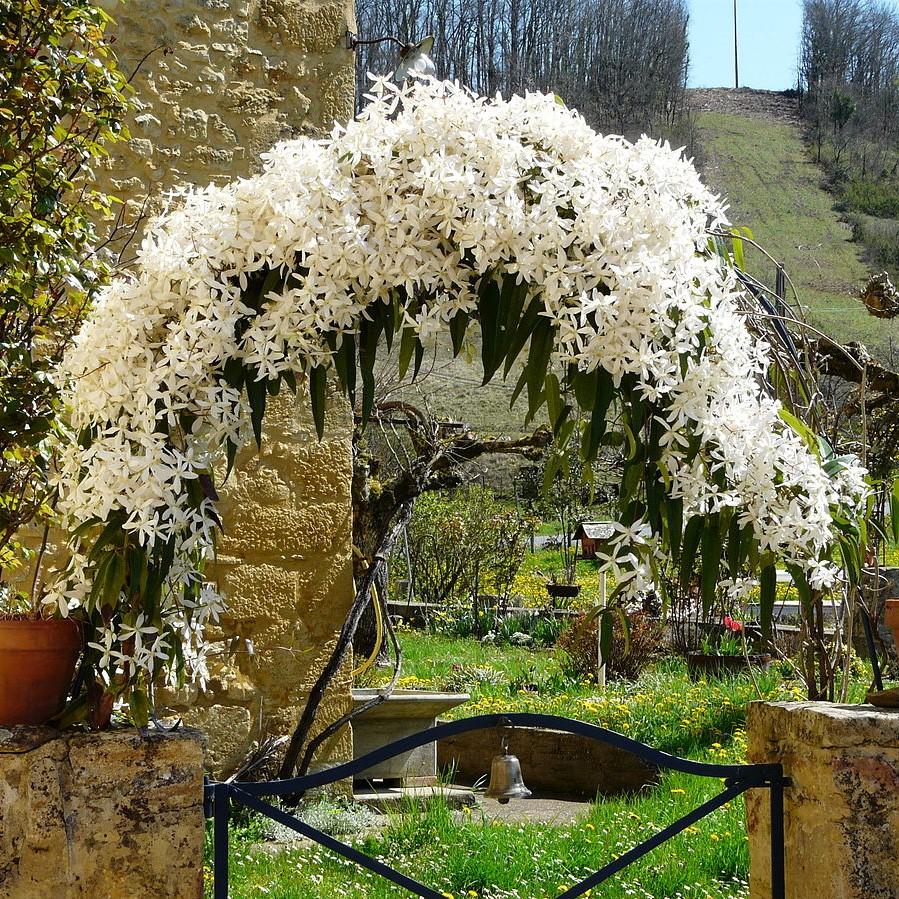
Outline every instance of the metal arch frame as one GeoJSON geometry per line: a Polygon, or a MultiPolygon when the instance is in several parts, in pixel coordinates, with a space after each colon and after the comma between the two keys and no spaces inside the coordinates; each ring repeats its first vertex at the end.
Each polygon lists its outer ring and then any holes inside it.
{"type": "Polygon", "coordinates": [[[243,805],[272,819],[365,868],[425,899],[442,899],[443,894],[305,823],[261,798],[301,794],[312,788],[326,785],[352,776],[400,754],[446,737],[483,729],[499,727],[543,727],[589,738],[629,752],[657,768],[724,780],[724,790],[559,895],[558,899],[573,899],[585,893],[749,789],[764,788],[770,791],[771,869],[771,899],[785,899],[784,788],[790,784],[781,764],[753,764],[725,765],[693,761],[669,754],[602,727],[554,715],[519,713],[476,716],[438,725],[375,750],[351,762],[297,778],[256,783],[208,782],[204,790],[204,808],[207,818],[213,818],[214,872],[213,899],[228,899],[228,834],[229,812],[232,803],[243,805]]]}

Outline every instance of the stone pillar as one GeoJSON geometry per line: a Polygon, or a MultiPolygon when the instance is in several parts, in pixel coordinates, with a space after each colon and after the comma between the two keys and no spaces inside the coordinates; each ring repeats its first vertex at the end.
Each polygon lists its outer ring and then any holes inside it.
{"type": "Polygon", "coordinates": [[[99,0],[115,20],[116,52],[121,69],[129,74],[139,67],[134,83],[138,107],[129,123],[131,141],[112,148],[107,173],[99,173],[103,186],[128,205],[131,221],[148,194],[155,200],[176,185],[229,181],[259,169],[259,156],[281,138],[328,131],[335,121],[345,122],[352,116],[354,99],[354,55],[345,46],[346,30],[355,28],[353,0],[99,0]]]}
{"type": "MultiPolygon", "coordinates": [[[[747,722],[749,762],[782,763],[792,785],[785,790],[785,814],[787,899],[896,899],[899,895],[899,714],[865,705],[855,706],[816,702],[783,703],[751,703],[747,722]]],[[[764,789],[747,793],[747,819],[751,856],[750,899],[770,899],[770,840],[768,794],[764,789]]]]}
{"type": "MultiPolygon", "coordinates": [[[[278,397],[269,399],[261,452],[253,444],[239,455],[235,472],[220,493],[225,533],[219,539],[217,564],[209,576],[217,581],[230,607],[220,626],[208,635],[215,641],[210,667],[211,677],[205,691],[184,690],[169,704],[186,722],[208,733],[209,767],[218,777],[231,771],[262,738],[291,733],[310,688],[330,655],[352,599],[351,418],[347,404],[337,395],[330,398],[325,439],[317,440],[305,394],[295,398],[286,387],[278,397]]],[[[350,664],[345,665],[319,711],[319,727],[347,712],[351,705],[350,664]]],[[[321,752],[321,760],[346,761],[352,757],[351,731],[347,727],[321,752]]]]}
{"type": "Polygon", "coordinates": [[[132,899],[136,896],[163,896],[169,899],[200,899],[203,894],[203,849],[204,839],[203,784],[204,739],[199,733],[185,728],[171,733],[151,731],[145,736],[132,729],[94,733],[59,732],[48,728],[0,729],[0,899],[132,899]]]}
{"type": "MultiPolygon", "coordinates": [[[[101,0],[115,21],[116,51],[122,71],[130,72],[143,60],[134,82],[139,107],[130,121],[130,142],[112,147],[106,170],[97,173],[103,187],[125,202],[131,222],[149,195],[148,212],[157,211],[164,193],[177,185],[228,181],[260,169],[260,155],[279,140],[303,133],[321,134],[352,117],[354,98],[354,55],[346,47],[345,32],[355,29],[353,0],[101,0]]],[[[289,393],[269,402],[262,453],[244,451],[223,493],[224,534],[217,575],[232,611],[209,636],[219,644],[207,692],[183,691],[171,701],[173,710],[208,733],[210,769],[218,776],[232,770],[260,738],[288,733],[333,643],[352,597],[350,542],[351,417],[345,402],[334,401],[325,442],[317,442],[305,399],[295,403],[289,393]]],[[[325,723],[350,707],[350,677],[345,671],[320,712],[325,723]]],[[[351,758],[349,730],[322,755],[339,762],[351,758]]]]}

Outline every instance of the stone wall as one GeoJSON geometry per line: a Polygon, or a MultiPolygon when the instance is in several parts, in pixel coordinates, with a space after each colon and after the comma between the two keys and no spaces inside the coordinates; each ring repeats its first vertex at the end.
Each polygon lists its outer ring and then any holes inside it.
{"type": "MultiPolygon", "coordinates": [[[[297,399],[288,390],[269,402],[262,450],[258,454],[254,445],[239,455],[235,472],[222,490],[224,533],[219,540],[217,564],[211,573],[226,595],[230,610],[210,637],[215,641],[210,668],[212,676],[205,691],[183,690],[168,704],[177,714],[209,735],[209,767],[218,774],[231,771],[262,736],[290,733],[309,689],[328,658],[352,598],[351,537],[351,417],[345,403],[332,395],[324,440],[318,443],[303,394],[297,399]]],[[[345,713],[351,705],[349,668],[346,664],[321,708],[319,722],[328,722],[345,713]]],[[[321,754],[330,760],[347,761],[353,756],[348,727],[321,754]]]]}
{"type": "Polygon", "coordinates": [[[171,733],[152,732],[143,737],[134,729],[91,734],[62,733],[46,728],[0,729],[0,899],[132,899],[136,896],[163,896],[169,899],[200,899],[203,893],[203,737],[196,732],[184,729],[171,733]]]}
{"type": "Polygon", "coordinates": [[[130,73],[140,66],[133,82],[139,107],[130,121],[131,142],[113,148],[106,174],[99,173],[104,186],[128,203],[132,219],[149,193],[153,199],[149,209],[157,208],[164,192],[179,184],[227,181],[258,169],[260,155],[281,138],[329,130],[335,121],[346,121],[352,116],[354,92],[353,54],[345,48],[346,31],[354,27],[353,0],[100,0],[115,20],[116,51],[122,71],[130,73]]]}
{"type": "MultiPolygon", "coordinates": [[[[139,107],[132,118],[130,144],[114,148],[106,172],[98,172],[102,184],[125,202],[132,221],[150,195],[149,211],[160,208],[165,192],[180,184],[230,180],[257,170],[260,155],[281,138],[329,131],[335,120],[348,121],[353,107],[353,54],[345,48],[346,31],[354,28],[352,0],[105,0],[104,5],[115,20],[116,50],[122,69],[129,72],[143,59],[134,82],[139,107]]],[[[174,710],[209,734],[209,762],[216,775],[232,770],[260,736],[284,734],[292,728],[306,693],[330,649],[351,600],[350,416],[345,404],[334,402],[325,442],[317,443],[304,400],[294,402],[289,394],[269,404],[262,454],[245,451],[223,493],[225,535],[220,544],[218,575],[232,610],[212,636],[218,643],[212,678],[205,693],[186,690],[173,699],[174,710]]],[[[322,708],[321,720],[326,722],[349,707],[349,676],[345,673],[322,708]]],[[[330,747],[331,758],[345,761],[352,754],[347,734],[330,747]]]]}
{"type": "MultiPolygon", "coordinates": [[[[793,784],[785,789],[786,899],[896,899],[899,895],[899,714],[870,707],[821,703],[757,703],[750,704],[747,724],[749,762],[781,763],[793,784]]],[[[767,790],[751,790],[747,795],[747,817],[751,856],[750,899],[770,899],[770,822],[767,790]]]]}

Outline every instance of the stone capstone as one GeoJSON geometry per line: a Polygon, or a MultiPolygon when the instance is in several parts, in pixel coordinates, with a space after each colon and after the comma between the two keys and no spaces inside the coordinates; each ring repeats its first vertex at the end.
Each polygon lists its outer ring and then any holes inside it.
{"type": "Polygon", "coordinates": [[[0,729],[0,899],[131,899],[136,896],[164,896],[170,899],[199,899],[202,895],[204,823],[203,804],[204,736],[185,727],[172,732],[118,730],[96,733],[58,732],[48,728],[0,729]]]}
{"type": "MultiPolygon", "coordinates": [[[[750,703],[747,724],[749,761],[755,763],[781,763],[792,784],[785,789],[785,827],[787,899],[894,899],[899,896],[899,713],[866,705],[854,706],[817,702],[785,703],[750,703]]],[[[770,898],[770,818],[768,790],[752,790],[747,794],[746,807],[751,856],[750,899],[770,898]]]]}

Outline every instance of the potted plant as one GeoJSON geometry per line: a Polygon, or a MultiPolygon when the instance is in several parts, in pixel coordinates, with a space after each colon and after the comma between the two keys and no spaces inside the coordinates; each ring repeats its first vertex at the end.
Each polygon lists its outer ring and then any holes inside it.
{"type": "Polygon", "coordinates": [[[42,567],[53,517],[56,449],[65,433],[58,417],[59,385],[54,372],[84,318],[96,289],[105,281],[110,268],[102,254],[94,223],[111,213],[111,199],[93,187],[93,162],[106,155],[105,145],[128,136],[121,123],[128,106],[126,78],[118,72],[105,32],[109,16],[95,5],[74,0],[59,0],[50,4],[24,4],[0,23],[5,56],[0,85],[0,103],[5,117],[0,173],[0,444],[0,725],[40,724],[59,713],[66,699],[82,643],[81,626],[43,603],[42,567]]]}
{"type": "Polygon", "coordinates": [[[62,711],[72,682],[82,643],[80,627],[72,618],[44,618],[33,602],[5,585],[0,620],[0,725],[6,726],[43,724],[62,711]]]}
{"type": "Polygon", "coordinates": [[[557,607],[561,599],[571,600],[579,595],[582,586],[574,582],[576,574],[576,549],[572,559],[573,564],[564,563],[561,572],[551,572],[548,576],[544,575],[546,591],[552,600],[552,606],[557,607]]]}
{"type": "Polygon", "coordinates": [[[744,623],[725,614],[721,622],[722,629],[714,634],[706,634],[703,638],[699,652],[689,653],[687,657],[688,671],[692,677],[729,675],[739,673],[750,666],[767,667],[771,664],[772,658],[771,654],[749,654],[747,645],[744,623]]]}

